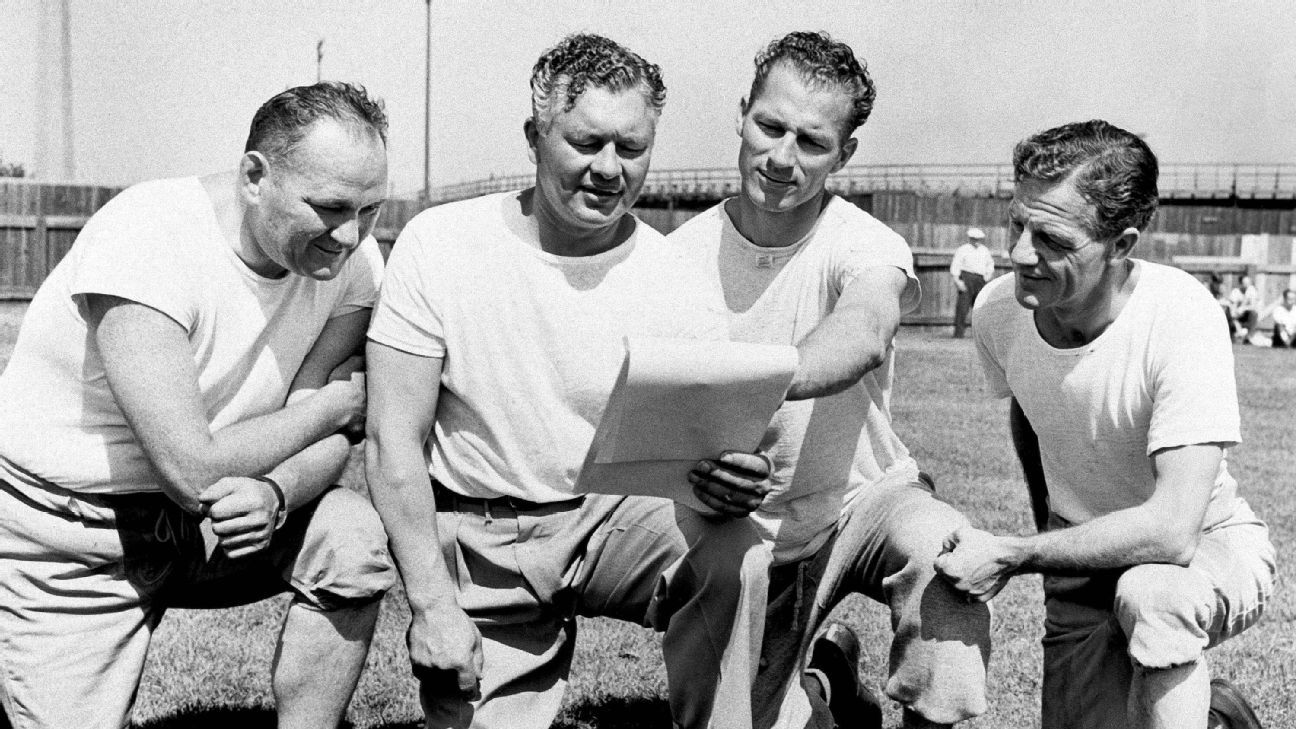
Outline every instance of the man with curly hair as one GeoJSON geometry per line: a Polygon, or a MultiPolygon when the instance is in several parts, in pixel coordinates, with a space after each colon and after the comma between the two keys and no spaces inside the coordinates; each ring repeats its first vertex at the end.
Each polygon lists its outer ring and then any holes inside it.
{"type": "Polygon", "coordinates": [[[801,359],[794,380],[761,445],[774,459],[773,489],[751,517],[773,549],[774,563],[761,669],[754,691],[757,726],[881,726],[877,707],[858,688],[855,638],[843,625],[835,624],[815,645],[804,690],[800,666],[822,618],[845,596],[859,592],[890,607],[894,629],[887,694],[903,705],[905,727],[943,726],[984,712],[985,663],[989,652],[989,608],[968,602],[934,575],[932,566],[945,536],[967,522],[957,511],[935,498],[933,486],[891,428],[889,403],[893,374],[893,343],[902,313],[916,306],[920,295],[910,250],[902,238],[856,206],[824,189],[828,175],[843,168],[858,146],[852,134],[869,116],[876,93],[871,78],[850,47],[821,33],[794,32],[773,42],[755,58],[756,75],[739,109],[741,193],[694,218],[669,237],[690,266],[708,274],[707,289],[723,294],[730,338],[739,341],[796,345],[801,359]]]}
{"type": "Polygon", "coordinates": [[[574,648],[578,615],[608,615],[662,630],[671,715],[678,727],[750,727],[749,697],[766,595],[768,552],[745,516],[759,503],[766,486],[767,462],[752,454],[728,453],[698,464],[690,478],[696,495],[722,513],[707,516],[660,498],[574,494],[574,482],[620,368],[625,335],[713,337],[719,314],[671,254],[663,238],[629,213],[647,173],[665,90],[657,67],[603,36],[574,34],[544,54],[533,68],[531,113],[523,128],[536,170],[534,187],[429,209],[407,224],[393,250],[368,345],[370,388],[368,475],[373,497],[389,533],[412,613],[407,642],[429,727],[549,727],[559,708],[574,648]]]}
{"type": "Polygon", "coordinates": [[[331,729],[341,721],[364,664],[382,596],[395,579],[380,521],[366,497],[335,485],[362,425],[366,395],[358,356],[378,290],[383,259],[370,232],[387,193],[386,114],[360,87],[330,82],[284,90],[256,111],[237,171],[147,182],[126,189],[95,214],[32,300],[0,387],[0,701],[14,728],[125,727],[154,630],[168,607],[225,607],[292,592],[276,651],[272,683],[280,727],[331,729]]]}
{"type": "Polygon", "coordinates": [[[974,335],[989,388],[996,397],[1010,398],[1010,426],[1032,499],[1039,535],[999,536],[968,527],[952,534],[936,568],[957,590],[975,601],[988,601],[1016,574],[1043,573],[1045,600],[1043,727],[1062,729],[1198,729],[1209,726],[1260,729],[1255,716],[1231,684],[1210,681],[1204,651],[1256,623],[1273,588],[1275,554],[1265,526],[1241,497],[1227,462],[1227,450],[1241,439],[1231,343],[1217,304],[1198,280],[1180,270],[1130,257],[1157,207],[1157,160],[1143,139],[1103,121],[1088,121],[1042,131],[1017,145],[1014,155],[1016,186],[1009,214],[1012,274],[988,285],[974,310],[974,335]]]}

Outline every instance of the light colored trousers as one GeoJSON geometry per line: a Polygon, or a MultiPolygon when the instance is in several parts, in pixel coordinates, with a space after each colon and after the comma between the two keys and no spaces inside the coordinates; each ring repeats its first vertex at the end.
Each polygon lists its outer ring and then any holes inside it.
{"type": "Polygon", "coordinates": [[[458,601],[482,632],[484,659],[480,700],[473,702],[453,697],[421,695],[429,727],[548,728],[559,710],[574,650],[578,615],[613,617],[664,631],[662,648],[667,670],[670,710],[676,726],[745,729],[751,725],[749,694],[759,654],[768,580],[769,551],[747,520],[711,519],[665,499],[592,495],[574,501],[543,505],[457,497],[437,486],[438,528],[443,556],[458,584],[458,601]]]}
{"type": "MultiPolygon", "coordinates": [[[[1181,666],[1203,659],[1203,651],[1245,630],[1258,620],[1273,589],[1275,555],[1266,527],[1244,503],[1232,519],[1202,535],[1194,558],[1187,567],[1164,564],[1147,564],[1099,575],[1082,577],[1045,576],[1044,585],[1046,608],[1042,702],[1042,726],[1052,729],[1124,729],[1127,725],[1126,708],[1135,665],[1151,669],[1181,666]]],[[[1053,515],[1049,529],[1064,528],[1067,523],[1053,515]]]]}
{"type": "Polygon", "coordinates": [[[350,607],[378,600],[396,579],[381,523],[366,497],[336,486],[309,505],[294,511],[263,553],[235,560],[218,551],[206,559],[197,519],[160,493],[114,496],[83,495],[60,489],[16,486],[0,480],[0,699],[15,729],[114,729],[125,726],[137,691],[152,633],[168,607],[215,608],[249,603],[292,589],[297,600],[319,611],[350,607]]]}
{"type": "Polygon", "coordinates": [[[918,482],[893,477],[863,489],[843,511],[834,537],[811,558],[774,567],[759,676],[753,690],[757,727],[833,727],[832,717],[817,696],[812,704],[800,681],[812,639],[826,615],[847,595],[858,592],[889,607],[893,632],[885,694],[933,722],[953,723],[985,712],[985,679],[990,650],[990,610],[987,604],[966,601],[935,574],[933,565],[947,535],[967,523],[965,516],[935,497],[929,477],[923,474],[918,482]]]}

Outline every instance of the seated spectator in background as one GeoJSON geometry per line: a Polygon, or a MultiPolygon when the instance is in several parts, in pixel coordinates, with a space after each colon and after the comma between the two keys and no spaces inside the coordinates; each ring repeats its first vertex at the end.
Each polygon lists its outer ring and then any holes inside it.
{"type": "Polygon", "coordinates": [[[728,516],[705,515],[661,498],[573,493],[575,481],[621,367],[626,335],[717,337],[724,330],[718,306],[673,254],[660,234],[629,214],[647,174],[665,91],[658,67],[605,37],[578,33],[545,52],[533,67],[531,113],[522,126],[536,170],[534,187],[435,207],[410,220],[394,246],[368,343],[371,406],[366,469],[373,498],[386,526],[412,615],[406,641],[429,727],[548,729],[560,707],[576,642],[577,615],[613,617],[662,630],[670,709],[675,726],[746,729],[768,580],[769,552],[746,517],[767,489],[767,460],[753,454],[729,453],[699,464],[689,477],[699,498],[728,516]]]}
{"type": "Polygon", "coordinates": [[[670,235],[688,270],[702,271],[725,303],[731,340],[797,346],[801,360],[784,402],[772,420],[761,447],[774,459],[773,489],[751,518],[772,547],[775,560],[760,671],[754,693],[756,727],[808,727],[880,727],[880,711],[858,684],[855,639],[844,624],[835,623],[812,645],[808,676],[801,671],[810,640],[834,606],[852,594],[861,594],[888,607],[894,632],[886,693],[903,706],[903,727],[943,727],[984,712],[985,666],[990,650],[988,606],[967,600],[936,576],[932,566],[948,534],[968,522],[957,510],[935,497],[933,485],[891,427],[890,400],[894,375],[894,342],[902,314],[918,306],[920,293],[909,247],[899,235],[855,205],[825,189],[827,178],[846,164],[858,146],[852,135],[871,113],[876,90],[866,68],[849,46],[820,33],[796,32],[774,41],[756,57],[756,75],[740,107],[740,194],[702,213],[670,235]]]}
{"type": "Polygon", "coordinates": [[[337,727],[360,676],[384,591],[395,581],[381,524],[367,498],[334,485],[351,453],[347,428],[362,426],[366,394],[358,356],[381,277],[382,258],[370,232],[387,191],[386,115],[362,88],[326,82],[282,91],[257,110],[237,171],[148,182],[126,189],[90,218],[69,252],[34,295],[0,387],[0,700],[15,728],[123,727],[128,720],[152,633],[168,607],[226,607],[292,591],[276,653],[272,683],[280,727],[337,727]]]}
{"type": "Polygon", "coordinates": [[[1045,614],[1042,726],[1051,729],[1205,729],[1213,720],[1233,729],[1259,729],[1253,713],[1230,683],[1210,681],[1205,651],[1256,624],[1273,589],[1276,556],[1265,526],[1241,497],[1226,460],[1227,450],[1241,439],[1231,344],[1214,302],[1195,279],[1181,270],[1130,257],[1157,206],[1157,160],[1142,139],[1099,120],[1039,132],[1014,149],[1015,191],[1009,212],[1012,273],[987,286],[974,313],[974,338],[991,391],[1010,399],[1010,427],[1031,495],[1039,535],[1001,536],[970,528],[952,534],[935,568],[971,600],[990,600],[1015,574],[1044,574],[1045,614]]]}
{"type": "Polygon", "coordinates": [[[993,255],[985,244],[986,235],[982,229],[974,227],[968,229],[966,234],[968,241],[955,250],[949,270],[958,291],[956,305],[953,337],[962,339],[972,306],[986,282],[994,278],[995,266],[993,255]]]}
{"type": "Polygon", "coordinates": [[[1228,325],[1229,331],[1231,337],[1236,335],[1237,325],[1233,317],[1231,303],[1228,296],[1224,291],[1224,287],[1223,278],[1217,273],[1211,273],[1207,285],[1208,290],[1217,303],[1219,304],[1228,325]]]}
{"type": "Polygon", "coordinates": [[[1290,348],[1296,347],[1296,291],[1288,289],[1283,292],[1281,301],[1274,306],[1270,313],[1274,323],[1272,342],[1272,347],[1290,348]]]}
{"type": "Polygon", "coordinates": [[[1241,338],[1242,344],[1249,344],[1251,336],[1256,333],[1260,318],[1261,301],[1259,292],[1248,275],[1243,275],[1240,280],[1238,286],[1231,291],[1229,298],[1232,315],[1237,327],[1234,338],[1241,338]]]}

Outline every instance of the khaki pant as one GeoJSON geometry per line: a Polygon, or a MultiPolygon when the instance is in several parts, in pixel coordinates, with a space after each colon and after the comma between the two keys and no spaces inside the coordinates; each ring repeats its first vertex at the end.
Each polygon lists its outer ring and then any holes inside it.
{"type": "Polygon", "coordinates": [[[574,648],[577,615],[613,617],[662,630],[671,712],[676,725],[687,727],[750,727],[749,694],[760,646],[761,617],[765,608],[769,553],[747,520],[713,520],[664,499],[594,495],[558,504],[524,504],[506,498],[487,500],[461,498],[438,486],[438,527],[443,555],[458,583],[457,600],[482,631],[484,658],[480,701],[469,704],[460,698],[423,695],[429,726],[549,728],[560,707],[574,648]]]}
{"type": "Polygon", "coordinates": [[[844,509],[834,537],[811,558],[774,567],[760,671],[753,693],[758,727],[833,727],[832,719],[821,701],[811,705],[800,681],[811,640],[825,617],[845,596],[858,592],[889,607],[893,632],[885,694],[933,722],[953,723],[985,712],[985,674],[990,651],[990,610],[987,604],[967,602],[944,581],[936,577],[933,566],[947,535],[967,523],[965,516],[935,497],[930,481],[924,474],[917,483],[904,479],[887,479],[862,490],[844,509]]]}
{"type": "Polygon", "coordinates": [[[396,576],[386,550],[386,536],[375,511],[364,497],[336,486],[307,507],[294,511],[263,554],[232,561],[218,551],[206,560],[197,520],[161,493],[115,496],[82,495],[60,489],[12,485],[0,480],[0,699],[15,729],[46,727],[65,729],[120,728],[126,724],[140,680],[151,635],[168,607],[201,608],[246,604],[291,589],[299,601],[323,611],[367,603],[382,597],[396,576]]]}
{"type": "MultiPolygon", "coordinates": [[[[1164,564],[1145,564],[1117,572],[1085,577],[1045,576],[1046,611],[1042,705],[1043,726],[1052,729],[1122,729],[1127,726],[1126,708],[1134,667],[1169,668],[1202,660],[1204,650],[1244,631],[1258,620],[1273,589],[1274,551],[1266,528],[1245,505],[1235,519],[1202,535],[1193,561],[1186,567],[1164,564]]],[[[1061,528],[1067,524],[1054,515],[1049,528],[1061,528]]]]}

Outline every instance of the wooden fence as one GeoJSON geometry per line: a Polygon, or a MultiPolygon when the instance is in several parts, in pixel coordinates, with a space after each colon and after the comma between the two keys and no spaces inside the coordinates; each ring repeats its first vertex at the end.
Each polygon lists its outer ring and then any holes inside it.
{"type": "MultiPolygon", "coordinates": [[[[1284,289],[1296,286],[1296,211],[1288,207],[1233,207],[1164,204],[1137,249],[1138,257],[1179,266],[1203,278],[1218,272],[1230,288],[1242,274],[1251,274],[1267,303],[1276,300],[1284,289]]],[[[967,227],[982,227],[1002,269],[1007,271],[1005,222],[1008,202],[1002,197],[918,194],[911,192],[879,192],[846,196],[852,202],[869,211],[905,237],[914,249],[916,271],[925,293],[920,309],[906,318],[906,323],[938,324],[952,322],[956,291],[948,271],[953,250],[964,241],[967,227]]],[[[41,184],[23,181],[0,181],[0,299],[29,299],[51,269],[60,260],[89,216],[121,190],[110,187],[41,184]]],[[[390,200],[384,207],[374,234],[388,251],[402,226],[425,206],[416,200],[390,200]]],[[[646,223],[663,232],[670,232],[701,210],[695,207],[644,207],[635,211],[646,223]]]]}

